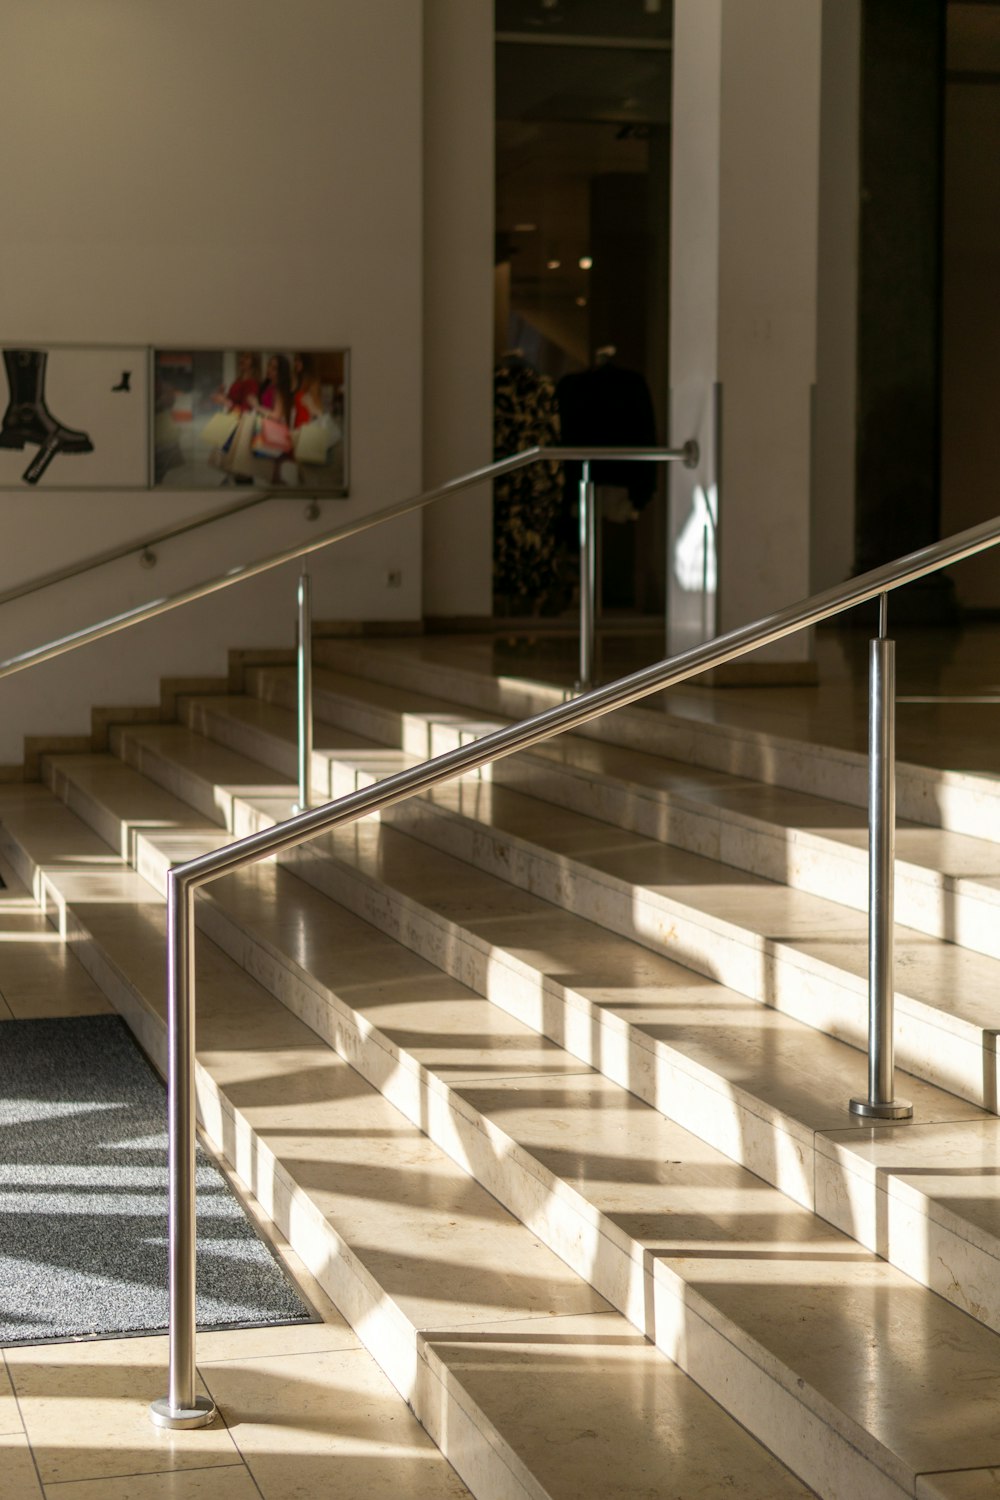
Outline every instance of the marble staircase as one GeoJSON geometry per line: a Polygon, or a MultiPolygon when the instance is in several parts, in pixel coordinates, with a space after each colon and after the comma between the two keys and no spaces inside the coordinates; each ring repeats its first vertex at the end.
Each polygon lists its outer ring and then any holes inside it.
{"type": "MultiPolygon", "coordinates": [[[[865,766],[859,751],[637,707],[209,886],[199,897],[199,1104],[205,1128],[361,1336],[476,1497],[900,1497],[953,1500],[1000,1494],[1000,1301],[995,1006],[1000,970],[998,782],[981,773],[901,767],[897,955],[898,1090],[915,1104],[914,1122],[872,1129],[847,1114],[848,1097],[865,1091],[865,766]]],[[[51,755],[45,785],[0,790],[0,848],[155,1059],[164,1058],[163,893],[169,864],[288,815],[294,797],[294,679],[286,667],[252,671],[248,695],[183,698],[178,723],[117,726],[107,755],[51,755]]],[[[317,644],[314,793],[335,796],[560,699],[560,688],[429,661],[391,644],[317,644]]]]}

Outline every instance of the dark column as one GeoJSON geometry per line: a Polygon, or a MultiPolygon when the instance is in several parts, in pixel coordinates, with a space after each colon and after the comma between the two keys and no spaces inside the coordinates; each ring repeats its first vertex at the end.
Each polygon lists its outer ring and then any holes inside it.
{"type": "MultiPolygon", "coordinates": [[[[939,538],[941,255],[945,6],[942,0],[864,0],[862,14],[858,332],[858,415],[855,567],[859,573],[939,538]]],[[[950,587],[938,576],[910,589],[894,606],[895,617],[940,618],[950,609],[950,587]]]]}

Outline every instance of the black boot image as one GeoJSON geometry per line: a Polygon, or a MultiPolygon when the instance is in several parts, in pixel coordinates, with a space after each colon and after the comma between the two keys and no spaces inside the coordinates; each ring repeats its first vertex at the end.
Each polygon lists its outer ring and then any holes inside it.
{"type": "Polygon", "coordinates": [[[10,395],[9,403],[0,426],[0,448],[22,449],[27,444],[38,445],[39,451],[22,476],[26,483],[36,484],[58,453],[84,453],[93,451],[93,444],[87,433],[64,426],[51,415],[45,403],[45,378],[47,351],[5,348],[3,355],[10,395]]]}

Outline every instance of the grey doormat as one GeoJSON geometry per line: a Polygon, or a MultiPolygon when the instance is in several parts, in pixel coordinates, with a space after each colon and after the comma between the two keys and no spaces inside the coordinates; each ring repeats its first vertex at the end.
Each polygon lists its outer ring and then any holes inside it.
{"type": "MultiPolygon", "coordinates": [[[[0,1345],[163,1331],[168,1319],[166,1095],[161,1082],[118,1016],[0,1022],[0,1345]]],[[[268,1247],[257,1234],[218,1168],[199,1150],[197,1176],[197,1317],[202,1328],[310,1321],[312,1316],[268,1247]]]]}

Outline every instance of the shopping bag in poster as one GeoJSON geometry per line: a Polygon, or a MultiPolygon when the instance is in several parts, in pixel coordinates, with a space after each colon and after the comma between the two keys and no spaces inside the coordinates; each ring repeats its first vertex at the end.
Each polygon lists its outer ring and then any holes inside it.
{"type": "Polygon", "coordinates": [[[340,424],[327,412],[295,431],[295,456],[298,463],[322,465],[326,463],[329,450],[341,437],[340,424]]]}
{"type": "Polygon", "coordinates": [[[201,442],[213,448],[225,448],[233,437],[239,424],[240,414],[234,411],[218,411],[210,417],[201,432],[201,442]]]}
{"type": "Polygon", "coordinates": [[[221,452],[218,466],[229,472],[251,477],[255,477],[255,466],[253,452],[253,446],[259,419],[254,413],[246,412],[239,417],[238,424],[227,448],[221,452]]]}
{"type": "Polygon", "coordinates": [[[253,455],[258,458],[280,459],[291,453],[293,448],[291,432],[287,424],[271,417],[264,416],[260,419],[258,430],[253,441],[253,455]]]}

